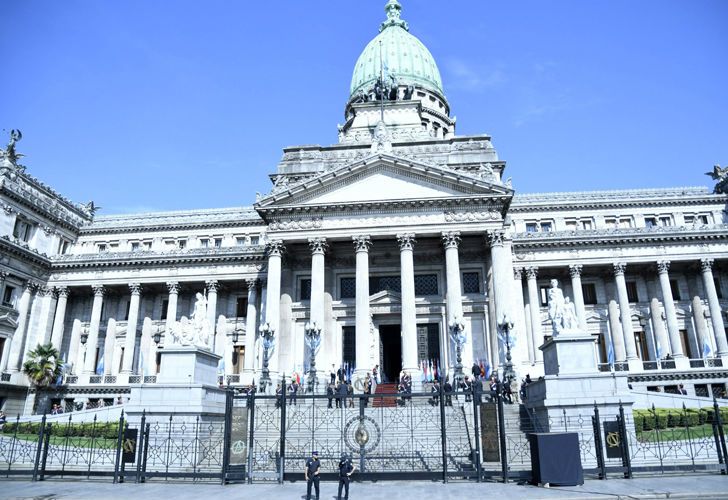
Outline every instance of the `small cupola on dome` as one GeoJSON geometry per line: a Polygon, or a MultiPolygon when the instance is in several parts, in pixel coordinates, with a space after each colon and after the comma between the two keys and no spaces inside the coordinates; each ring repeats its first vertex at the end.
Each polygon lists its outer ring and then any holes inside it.
{"type": "Polygon", "coordinates": [[[380,33],[369,42],[357,60],[352,77],[350,89],[350,103],[375,97],[377,82],[383,77],[385,86],[400,88],[398,98],[412,97],[412,89],[421,89],[433,94],[447,105],[439,70],[431,53],[418,38],[409,33],[408,23],[401,18],[402,5],[396,0],[389,0],[385,7],[387,18],[380,26],[380,33]]]}

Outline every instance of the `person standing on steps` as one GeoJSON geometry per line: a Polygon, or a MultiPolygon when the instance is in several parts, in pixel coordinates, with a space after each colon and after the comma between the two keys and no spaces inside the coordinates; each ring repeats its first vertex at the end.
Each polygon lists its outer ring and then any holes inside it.
{"type": "Polygon", "coordinates": [[[311,458],[307,459],[304,470],[304,474],[307,484],[307,491],[306,500],[311,500],[311,491],[313,486],[315,490],[315,499],[319,500],[320,494],[319,476],[320,468],[320,462],[318,456],[318,451],[313,451],[311,458]]]}

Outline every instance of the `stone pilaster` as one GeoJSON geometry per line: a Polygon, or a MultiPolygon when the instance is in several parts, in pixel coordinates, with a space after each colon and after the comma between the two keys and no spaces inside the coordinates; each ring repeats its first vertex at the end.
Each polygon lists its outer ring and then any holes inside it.
{"type": "Polygon", "coordinates": [[[127,328],[124,344],[124,353],[122,370],[121,374],[131,374],[134,370],[134,355],[136,342],[139,313],[140,299],[142,288],[139,283],[132,283],[128,285],[130,290],[130,301],[127,328]]]}
{"type": "Polygon", "coordinates": [[[8,371],[12,373],[20,371],[22,363],[24,351],[31,301],[31,297],[36,284],[27,281],[24,286],[23,292],[18,303],[18,322],[11,342],[8,366],[8,371]]]}
{"type": "MultiPolygon", "coordinates": [[[[660,283],[670,343],[670,348],[671,356],[676,360],[681,359],[686,357],[684,352],[680,335],[675,306],[668,272],[669,272],[670,261],[659,261],[657,264],[658,275],[660,283]]],[[[679,362],[676,361],[676,367],[679,362]]]]}
{"type": "Polygon", "coordinates": [[[701,259],[701,271],[703,283],[709,308],[711,322],[716,342],[717,350],[717,355],[723,358],[728,358],[728,341],[723,320],[721,308],[716,289],[712,271],[713,259],[701,259]]]}
{"type": "Polygon", "coordinates": [[[526,324],[525,300],[523,294],[523,285],[522,281],[523,273],[523,268],[513,268],[514,288],[514,300],[516,324],[517,331],[522,332],[526,339],[528,355],[528,360],[530,364],[535,363],[535,352],[536,348],[534,345],[533,336],[530,331],[531,326],[530,323],[526,324]]]}
{"type": "Polygon", "coordinates": [[[635,338],[631,314],[631,307],[629,302],[625,278],[626,263],[614,263],[613,267],[619,305],[621,326],[626,358],[627,361],[630,365],[630,371],[643,369],[641,363],[637,355],[635,338]]]}
{"type": "MultiPolygon", "coordinates": [[[[265,320],[275,332],[276,342],[280,334],[279,328],[280,324],[281,275],[282,255],[285,248],[282,240],[270,240],[267,245],[268,261],[265,309],[265,320]]],[[[274,375],[277,375],[278,368],[279,346],[276,346],[272,356],[269,359],[269,371],[271,374],[271,380],[275,380],[274,375]]],[[[262,362],[262,353],[261,355],[261,364],[262,362]]]]}
{"type": "Polygon", "coordinates": [[[244,383],[248,384],[252,382],[255,369],[255,349],[257,333],[257,324],[258,278],[248,278],[246,282],[248,292],[247,297],[246,326],[244,368],[244,383]]]}
{"type": "Polygon", "coordinates": [[[535,354],[535,361],[543,361],[542,352],[539,348],[543,343],[543,332],[541,322],[541,314],[539,293],[537,283],[538,267],[527,267],[526,269],[529,304],[532,338],[535,354]]]}
{"type": "MultiPolygon", "coordinates": [[[[311,285],[310,308],[310,322],[316,324],[318,328],[321,328],[322,341],[322,345],[327,344],[323,341],[331,332],[326,332],[326,326],[324,308],[325,302],[325,254],[328,248],[328,244],[325,238],[318,237],[308,239],[311,255],[311,285]]],[[[322,361],[322,364],[316,366],[326,366],[326,360],[333,359],[334,353],[321,349],[318,361],[322,361]]],[[[296,348],[301,348],[299,344],[296,348]]]]}
{"type": "Polygon", "coordinates": [[[179,294],[180,286],[178,282],[167,282],[168,296],[167,312],[166,325],[166,332],[170,332],[172,324],[176,321],[177,311],[178,298],[179,294]]]}

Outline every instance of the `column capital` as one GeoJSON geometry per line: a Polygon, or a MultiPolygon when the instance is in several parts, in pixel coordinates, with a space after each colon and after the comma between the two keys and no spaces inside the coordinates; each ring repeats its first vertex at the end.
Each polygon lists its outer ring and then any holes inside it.
{"type": "Polygon", "coordinates": [[[505,238],[505,231],[500,229],[496,230],[491,230],[486,233],[486,237],[490,247],[503,246],[505,238]]]}
{"type": "Polygon", "coordinates": [[[461,240],[460,231],[445,231],[441,233],[444,246],[446,249],[451,248],[458,248],[461,240]]]}
{"type": "Polygon", "coordinates": [[[414,233],[401,233],[396,235],[401,251],[408,250],[413,250],[416,241],[414,233]]]}
{"type": "Polygon", "coordinates": [[[525,269],[527,277],[530,280],[536,280],[538,275],[538,267],[534,267],[532,266],[530,267],[526,267],[525,269]]]}
{"type": "Polygon", "coordinates": [[[41,297],[47,296],[52,294],[52,289],[45,286],[41,284],[36,284],[35,291],[36,294],[41,297]]]}
{"type": "Polygon", "coordinates": [[[572,264],[570,265],[569,266],[569,272],[572,279],[575,278],[580,278],[582,273],[583,266],[580,264],[572,264]]]}
{"type": "Polygon", "coordinates": [[[266,250],[269,256],[281,256],[285,250],[285,246],[282,240],[279,239],[275,240],[271,240],[267,242],[266,246],[266,250]]]}
{"type": "Polygon", "coordinates": [[[624,275],[626,271],[627,264],[623,262],[616,262],[618,263],[613,263],[613,271],[615,276],[624,276],[624,275]]]}
{"type": "Polygon", "coordinates": [[[246,278],[245,282],[249,291],[255,289],[258,285],[258,278],[246,278]]]}
{"type": "Polygon", "coordinates": [[[5,281],[7,277],[10,274],[6,271],[0,271],[0,282],[1,282],[5,281]]]}
{"type": "Polygon", "coordinates": [[[171,281],[166,283],[166,285],[168,289],[168,293],[171,294],[178,294],[180,289],[180,285],[179,283],[174,281],[171,281]]]}
{"type": "Polygon", "coordinates": [[[328,248],[328,244],[326,238],[320,237],[310,238],[308,240],[310,250],[312,254],[325,254],[328,248]]]}
{"type": "Polygon", "coordinates": [[[513,267],[514,280],[520,281],[522,280],[523,270],[525,269],[521,268],[513,267]]]}
{"type": "Polygon", "coordinates": [[[703,272],[707,272],[708,271],[712,272],[712,268],[714,261],[714,259],[710,258],[704,258],[700,260],[701,271],[703,272]]]}
{"type": "Polygon", "coordinates": [[[207,280],[205,283],[207,292],[210,293],[214,292],[215,294],[219,290],[220,286],[219,282],[216,280],[207,280]]]}
{"type": "Polygon", "coordinates": [[[69,288],[66,286],[57,286],[53,288],[58,297],[60,297],[67,298],[70,292],[69,293],[69,288]]]}
{"type": "Polygon", "coordinates": [[[658,274],[664,274],[668,273],[670,265],[670,261],[666,260],[662,260],[657,262],[657,266],[658,274]]]}
{"type": "Polygon", "coordinates": [[[369,235],[357,235],[352,237],[353,243],[355,248],[355,252],[368,252],[370,247],[372,243],[369,235]]]}
{"type": "Polygon", "coordinates": [[[95,297],[102,297],[105,295],[106,291],[105,287],[101,284],[92,284],[91,287],[93,291],[95,297]]]}
{"type": "Polygon", "coordinates": [[[129,283],[128,286],[132,295],[140,295],[142,291],[142,286],[138,283],[129,283]]]}

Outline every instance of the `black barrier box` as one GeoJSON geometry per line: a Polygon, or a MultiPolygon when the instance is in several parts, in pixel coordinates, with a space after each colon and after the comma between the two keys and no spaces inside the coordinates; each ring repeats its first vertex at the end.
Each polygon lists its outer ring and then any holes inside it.
{"type": "Polygon", "coordinates": [[[577,433],[531,433],[529,437],[531,451],[532,479],[532,484],[546,484],[562,486],[572,486],[584,484],[583,469],[580,458],[579,442],[577,433]]]}

